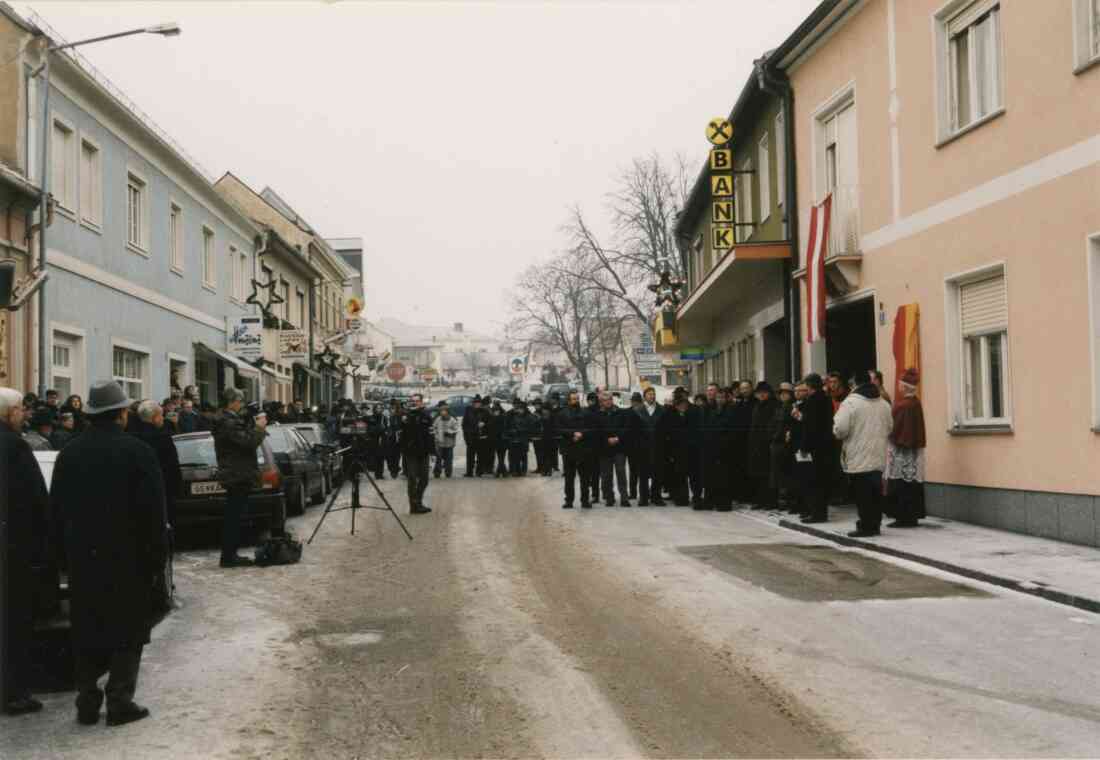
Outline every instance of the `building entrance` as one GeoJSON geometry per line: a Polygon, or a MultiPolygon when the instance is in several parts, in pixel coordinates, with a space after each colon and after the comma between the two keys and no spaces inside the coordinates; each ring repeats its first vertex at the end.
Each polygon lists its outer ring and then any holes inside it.
{"type": "Polygon", "coordinates": [[[787,347],[787,322],[784,318],[764,327],[762,332],[763,340],[764,364],[764,378],[777,388],[780,382],[792,380],[789,376],[789,353],[787,347]]]}
{"type": "Polygon", "coordinates": [[[839,371],[846,380],[855,372],[862,369],[869,370],[877,368],[875,323],[874,318],[874,297],[869,297],[850,303],[828,308],[826,322],[826,353],[828,371],[839,371]]]}

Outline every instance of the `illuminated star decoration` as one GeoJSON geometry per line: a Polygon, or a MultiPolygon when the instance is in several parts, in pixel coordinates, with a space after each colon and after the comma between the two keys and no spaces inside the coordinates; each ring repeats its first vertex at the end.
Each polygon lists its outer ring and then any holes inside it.
{"type": "Polygon", "coordinates": [[[339,369],[342,377],[346,379],[349,376],[355,377],[361,367],[352,361],[350,357],[345,357],[342,362],[338,362],[339,369]]]}
{"type": "Polygon", "coordinates": [[[275,291],[278,283],[273,277],[268,283],[262,283],[254,279],[251,280],[252,289],[252,293],[246,300],[246,304],[255,305],[259,307],[265,319],[273,319],[277,317],[271,312],[271,306],[284,303],[284,299],[275,291]],[[268,290],[268,297],[266,303],[261,302],[258,296],[260,290],[268,290]]]}
{"type": "Polygon", "coordinates": [[[662,311],[674,310],[680,303],[679,291],[683,288],[683,282],[679,280],[674,280],[666,261],[665,266],[657,283],[647,286],[649,290],[656,295],[655,306],[662,311]]]}
{"type": "Polygon", "coordinates": [[[314,356],[315,361],[320,369],[338,370],[336,362],[339,355],[332,351],[330,346],[325,345],[323,350],[314,356]]]}

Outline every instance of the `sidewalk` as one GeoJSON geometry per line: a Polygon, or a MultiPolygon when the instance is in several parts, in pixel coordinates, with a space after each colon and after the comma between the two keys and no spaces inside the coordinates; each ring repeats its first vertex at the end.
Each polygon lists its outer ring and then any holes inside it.
{"type": "Polygon", "coordinates": [[[1100,549],[1010,532],[938,517],[927,517],[917,529],[889,529],[890,518],[884,519],[882,536],[860,539],[848,538],[847,533],[855,529],[856,511],[852,506],[830,507],[830,523],[802,525],[796,516],[777,511],[745,513],[758,516],[782,527],[823,538],[847,546],[853,546],[897,557],[1095,613],[1100,614],[1100,549]]]}

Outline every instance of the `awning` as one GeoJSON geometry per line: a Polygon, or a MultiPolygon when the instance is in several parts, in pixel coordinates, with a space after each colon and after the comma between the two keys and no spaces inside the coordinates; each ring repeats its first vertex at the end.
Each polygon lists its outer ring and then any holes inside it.
{"type": "Polygon", "coordinates": [[[290,384],[290,379],[282,376],[270,368],[265,366],[260,368],[261,372],[271,377],[274,381],[285,384],[290,384]]]}
{"type": "Polygon", "coordinates": [[[255,367],[228,353],[213,349],[201,342],[196,342],[194,345],[214,355],[221,360],[231,365],[241,374],[258,378],[260,374],[259,370],[255,367]]]}
{"type": "Polygon", "coordinates": [[[312,369],[306,364],[302,362],[295,361],[293,364],[294,368],[302,372],[308,376],[316,380],[321,380],[322,378],[320,374],[312,369]]]}

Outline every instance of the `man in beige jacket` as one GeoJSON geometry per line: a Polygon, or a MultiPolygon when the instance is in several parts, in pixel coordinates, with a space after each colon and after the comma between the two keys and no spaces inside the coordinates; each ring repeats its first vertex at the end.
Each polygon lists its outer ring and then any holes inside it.
{"type": "Polygon", "coordinates": [[[879,535],[882,517],[881,505],[882,473],[886,465],[887,442],[892,429],[892,414],[890,404],[883,399],[869,372],[862,369],[853,378],[853,389],[841,404],[834,417],[834,435],[843,445],[841,458],[844,471],[849,475],[851,491],[859,512],[858,528],[847,535],[853,537],[866,537],[879,535]]]}

